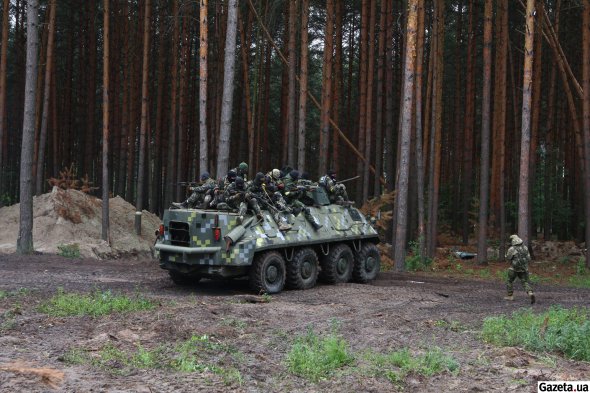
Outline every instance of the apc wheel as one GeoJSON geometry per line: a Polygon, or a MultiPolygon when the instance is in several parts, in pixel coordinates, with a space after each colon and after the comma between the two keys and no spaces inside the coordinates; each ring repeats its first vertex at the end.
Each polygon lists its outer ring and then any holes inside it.
{"type": "Polygon", "coordinates": [[[318,257],[314,250],[310,248],[303,248],[296,252],[291,261],[287,265],[287,287],[291,289],[308,289],[314,287],[317,281],[318,273],[318,257]]]}
{"type": "Polygon", "coordinates": [[[322,261],[321,265],[322,269],[320,278],[325,282],[330,284],[334,284],[348,282],[352,275],[354,257],[350,247],[344,244],[339,244],[332,249],[329,253],[322,261]]]}
{"type": "Polygon", "coordinates": [[[372,243],[365,243],[359,252],[355,253],[355,257],[353,273],[353,280],[360,283],[366,283],[375,279],[380,271],[380,254],[378,248],[372,243]]]}
{"type": "Polygon", "coordinates": [[[277,252],[266,252],[255,257],[253,264],[250,269],[250,285],[251,289],[258,293],[263,293],[272,294],[281,292],[285,285],[286,271],[285,262],[282,256],[277,252]]]}
{"type": "Polygon", "coordinates": [[[201,278],[200,276],[190,275],[181,273],[174,271],[169,270],[168,273],[173,282],[177,285],[182,286],[190,286],[196,284],[201,278]]]}

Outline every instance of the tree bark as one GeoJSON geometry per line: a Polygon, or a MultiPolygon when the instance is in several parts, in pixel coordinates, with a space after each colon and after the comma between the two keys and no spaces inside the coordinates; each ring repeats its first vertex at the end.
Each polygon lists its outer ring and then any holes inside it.
{"type": "Polygon", "coordinates": [[[47,134],[47,129],[49,106],[50,90],[53,65],[53,52],[55,28],[55,20],[57,0],[52,0],[50,5],[47,49],[45,73],[44,87],[43,94],[44,94],[41,124],[39,148],[36,176],[36,186],[35,188],[37,196],[43,194],[43,183],[45,162],[45,154],[47,134]]]}
{"type": "Polygon", "coordinates": [[[306,168],[306,127],[307,105],[308,73],[308,32],[309,10],[309,0],[302,0],[301,33],[301,53],[300,76],[299,114],[298,125],[298,164],[297,166],[301,172],[304,172],[306,168]]]}
{"type": "Polygon", "coordinates": [[[371,0],[370,9],[368,42],[368,57],[367,80],[367,91],[366,96],[367,102],[365,136],[365,156],[368,160],[364,163],[363,172],[363,201],[368,200],[368,196],[370,180],[369,167],[369,157],[371,157],[373,122],[373,92],[375,55],[375,33],[377,0],[371,0]]]}
{"type": "Polygon", "coordinates": [[[319,145],[318,173],[321,176],[327,172],[328,156],[328,147],[330,131],[330,112],[332,96],[332,76],[333,54],[334,17],[334,0],[327,0],[326,5],[326,17],[325,40],[323,59],[322,85],[321,118],[319,145]]]}
{"type": "Polygon", "coordinates": [[[529,235],[528,237],[530,215],[529,202],[529,173],[531,122],[532,87],[533,67],[533,59],[535,23],[535,0],[527,0],[526,16],[525,45],[523,77],[523,90],[521,144],[519,182],[518,215],[518,234],[525,244],[529,245],[529,235]]]}
{"type": "MultiPolygon", "coordinates": [[[[359,71],[359,98],[359,120],[357,145],[361,148],[365,146],[366,128],[367,100],[367,88],[366,90],[367,80],[368,36],[369,8],[371,0],[361,0],[361,7],[360,46],[359,71]]],[[[356,172],[360,174],[364,174],[362,162],[358,162],[356,172]]],[[[360,205],[362,202],[362,192],[357,192],[356,200],[360,205]]],[[[359,180],[363,181],[362,176],[359,180]]],[[[359,181],[358,184],[364,184],[359,181]]]]}
{"type": "Polygon", "coordinates": [[[110,20],[109,5],[110,0],[104,0],[103,21],[104,28],[103,41],[104,48],[103,51],[103,126],[102,149],[102,240],[110,243],[109,236],[109,174],[108,167],[109,145],[109,43],[110,37],[109,22],[110,20]]]}
{"type": "Polygon", "coordinates": [[[200,0],[200,43],[199,52],[200,56],[199,91],[199,144],[200,148],[199,171],[201,173],[208,170],[208,162],[209,158],[208,149],[207,118],[207,94],[208,72],[207,64],[208,58],[208,0],[200,0]]]}
{"type": "Polygon", "coordinates": [[[141,226],[144,195],[144,181],[145,173],[146,137],[148,125],[148,118],[149,88],[148,84],[149,74],[149,60],[150,38],[151,8],[151,0],[145,0],[144,28],[143,31],[143,55],[142,78],[142,99],[141,112],[140,133],[139,158],[137,180],[137,198],[135,218],[135,230],[137,235],[141,235],[141,226]]]}
{"type": "Polygon", "coordinates": [[[416,56],[416,45],[418,6],[418,0],[410,0],[408,6],[407,31],[407,43],[405,51],[403,91],[403,98],[400,125],[401,123],[401,144],[399,166],[399,174],[397,196],[397,211],[395,243],[394,254],[395,270],[399,272],[404,270],[405,257],[405,250],[407,227],[407,207],[410,152],[414,89],[414,79],[416,56]]]}
{"type": "Polygon", "coordinates": [[[487,264],[487,238],[489,202],[489,182],[490,146],[491,104],[492,50],[492,30],[493,4],[492,0],[486,0],[484,12],[483,73],[482,119],[481,148],[480,185],[479,222],[478,233],[478,245],[477,260],[479,264],[487,264]]]}
{"type": "Polygon", "coordinates": [[[27,6],[27,29],[25,99],[21,150],[20,173],[20,219],[19,234],[17,240],[17,254],[30,254],[34,252],[33,243],[33,218],[32,167],[35,127],[35,105],[38,51],[39,42],[38,31],[38,17],[39,5],[37,0],[29,0],[27,6]]]}
{"type": "Polygon", "coordinates": [[[588,244],[590,241],[590,1],[584,0],[583,23],[583,89],[584,93],[583,106],[583,125],[584,147],[585,166],[584,171],[584,190],[585,220],[586,266],[590,269],[590,254],[588,251],[588,244]]]}
{"type": "Polygon", "coordinates": [[[238,0],[229,0],[228,7],[228,14],[225,50],[224,73],[222,107],[217,166],[217,172],[220,176],[228,171],[229,147],[229,141],[231,130],[231,124],[234,84],[236,39],[237,23],[238,0]]]}
{"type": "Polygon", "coordinates": [[[296,104],[296,66],[297,62],[296,55],[296,24],[298,9],[298,1],[289,1],[289,32],[288,55],[289,62],[288,69],[289,88],[288,95],[288,142],[288,151],[287,162],[290,166],[294,166],[297,161],[295,155],[296,151],[295,138],[295,126],[296,104]]]}
{"type": "Polygon", "coordinates": [[[423,140],[422,103],[423,67],[424,50],[425,28],[425,15],[424,0],[419,0],[418,7],[418,23],[416,70],[415,83],[415,131],[416,135],[415,140],[415,154],[417,173],[417,194],[418,216],[418,224],[417,233],[419,250],[422,258],[426,257],[425,228],[424,177],[423,140]]]}
{"type": "MultiPolygon", "coordinates": [[[[8,41],[9,29],[9,20],[10,0],[3,0],[2,38],[0,58],[0,167],[5,168],[4,161],[6,158],[4,153],[7,138],[6,125],[6,90],[7,68],[8,41]]],[[[4,190],[5,180],[5,172],[4,169],[0,175],[0,189],[4,190]]],[[[0,208],[3,204],[3,198],[0,198],[0,208]]]]}

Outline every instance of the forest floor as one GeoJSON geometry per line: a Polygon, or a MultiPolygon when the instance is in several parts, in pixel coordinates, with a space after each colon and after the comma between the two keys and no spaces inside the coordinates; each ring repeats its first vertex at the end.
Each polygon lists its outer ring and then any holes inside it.
{"type": "Polygon", "coordinates": [[[589,305],[590,289],[561,285],[541,279],[535,284],[537,303],[532,307],[518,283],[514,302],[503,301],[504,285],[494,272],[503,266],[495,263],[483,277],[474,262],[454,261],[449,267],[426,273],[381,273],[373,284],[319,285],[307,291],[287,291],[271,296],[252,296],[245,280],[222,282],[205,280],[192,287],[176,287],[156,261],[145,259],[100,260],[92,259],[69,259],[54,255],[17,256],[0,254],[0,391],[131,392],[275,392],[502,391],[531,392],[537,389],[537,380],[587,380],[590,375],[590,363],[573,361],[554,353],[540,354],[513,347],[503,348],[485,343],[480,336],[485,317],[507,314],[526,308],[538,313],[558,304],[566,308],[589,305]],[[150,302],[152,309],[95,316],[56,316],[43,312],[43,304],[57,294],[97,294],[105,299],[114,294],[150,302]],[[290,368],[289,355],[305,336],[319,338],[338,337],[349,354],[345,365],[314,379],[299,375],[290,368]],[[433,373],[417,370],[401,373],[381,355],[405,349],[415,358],[433,351],[455,362],[454,368],[433,373]]]}

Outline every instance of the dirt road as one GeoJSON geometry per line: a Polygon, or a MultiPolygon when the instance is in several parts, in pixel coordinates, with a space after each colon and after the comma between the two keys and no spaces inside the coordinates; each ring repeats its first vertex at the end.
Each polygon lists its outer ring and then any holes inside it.
{"type": "MultiPolygon", "coordinates": [[[[510,312],[528,306],[526,296],[521,290],[512,304],[502,301],[503,287],[499,282],[449,278],[427,275],[382,273],[373,285],[347,284],[334,286],[322,285],[307,291],[286,291],[260,303],[250,303],[246,281],[215,282],[206,280],[191,288],[175,286],[154,260],[74,260],[48,255],[22,257],[0,256],[0,309],[0,391],[52,391],[51,382],[25,368],[47,368],[56,372],[55,390],[69,392],[172,392],[193,391],[216,392],[354,392],[419,391],[536,391],[536,380],[578,380],[590,377],[590,364],[565,360],[558,356],[535,355],[516,348],[498,348],[485,344],[479,337],[484,317],[510,312]],[[209,346],[202,352],[206,362],[219,366],[191,372],[182,372],[156,368],[124,368],[116,363],[107,368],[89,362],[77,364],[64,360],[78,348],[91,354],[107,348],[147,349],[171,347],[194,336],[205,337],[209,346]],[[316,383],[289,373],[285,359],[295,337],[304,335],[310,327],[319,335],[333,331],[335,325],[355,356],[354,364],[339,370],[335,376],[316,383]],[[56,293],[58,286],[66,292],[88,293],[98,289],[148,298],[157,304],[154,310],[97,317],[51,317],[38,311],[38,306],[56,293]],[[459,371],[426,377],[409,373],[401,382],[393,383],[382,375],[367,371],[364,360],[366,352],[383,353],[409,347],[414,352],[425,351],[436,346],[459,362],[459,371]]],[[[553,305],[588,306],[590,290],[540,286],[534,310],[543,310],[553,305]]]]}

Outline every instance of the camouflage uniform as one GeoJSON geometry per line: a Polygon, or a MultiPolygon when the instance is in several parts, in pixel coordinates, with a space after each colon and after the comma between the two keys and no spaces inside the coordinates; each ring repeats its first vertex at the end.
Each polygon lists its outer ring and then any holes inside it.
{"type": "Polygon", "coordinates": [[[347,195],[346,188],[343,184],[338,184],[336,181],[336,174],[334,170],[329,170],[327,174],[321,177],[319,181],[319,185],[325,188],[327,194],[331,203],[341,203],[349,200],[347,195]]]}
{"type": "Polygon", "coordinates": [[[231,170],[236,173],[236,176],[239,176],[243,178],[245,182],[248,182],[247,176],[248,172],[248,164],[247,164],[244,162],[242,162],[235,168],[231,170]]]}
{"type": "MultiPolygon", "coordinates": [[[[242,223],[247,212],[246,190],[244,180],[240,177],[236,177],[235,181],[227,186],[224,190],[223,197],[223,202],[218,204],[218,208],[222,209],[227,206],[228,208],[238,212],[238,223],[242,223]]],[[[260,214],[259,208],[257,214],[260,214]]]]}
{"type": "Polygon", "coordinates": [[[268,186],[266,178],[264,174],[259,172],[247,188],[247,197],[252,203],[256,203],[261,208],[270,211],[280,230],[286,230],[290,229],[290,226],[284,217],[279,214],[287,209],[284,201],[280,195],[282,203],[276,203],[275,193],[271,189],[275,186],[268,186]]]}
{"type": "Polygon", "coordinates": [[[304,198],[305,188],[297,184],[299,177],[299,172],[294,170],[284,178],[284,194],[287,201],[293,208],[294,214],[297,214],[303,210],[304,216],[307,220],[316,230],[321,228],[322,226],[311,213],[310,209],[299,199],[304,198]]]}
{"type": "Polygon", "coordinates": [[[181,203],[177,203],[173,202],[172,205],[178,208],[193,208],[200,204],[204,203],[206,201],[207,195],[209,200],[212,198],[212,194],[213,190],[216,186],[215,180],[211,178],[208,172],[204,172],[200,178],[200,184],[195,187],[189,187],[189,189],[192,193],[187,200],[181,203]]]}
{"type": "Polygon", "coordinates": [[[516,235],[511,235],[510,237],[512,246],[507,250],[506,259],[510,261],[511,265],[508,270],[508,276],[506,285],[507,289],[507,293],[506,300],[513,300],[513,283],[517,277],[518,277],[527,293],[531,299],[531,303],[535,303],[535,298],[529,279],[528,264],[531,259],[528,249],[523,243],[523,241],[516,235]]]}

